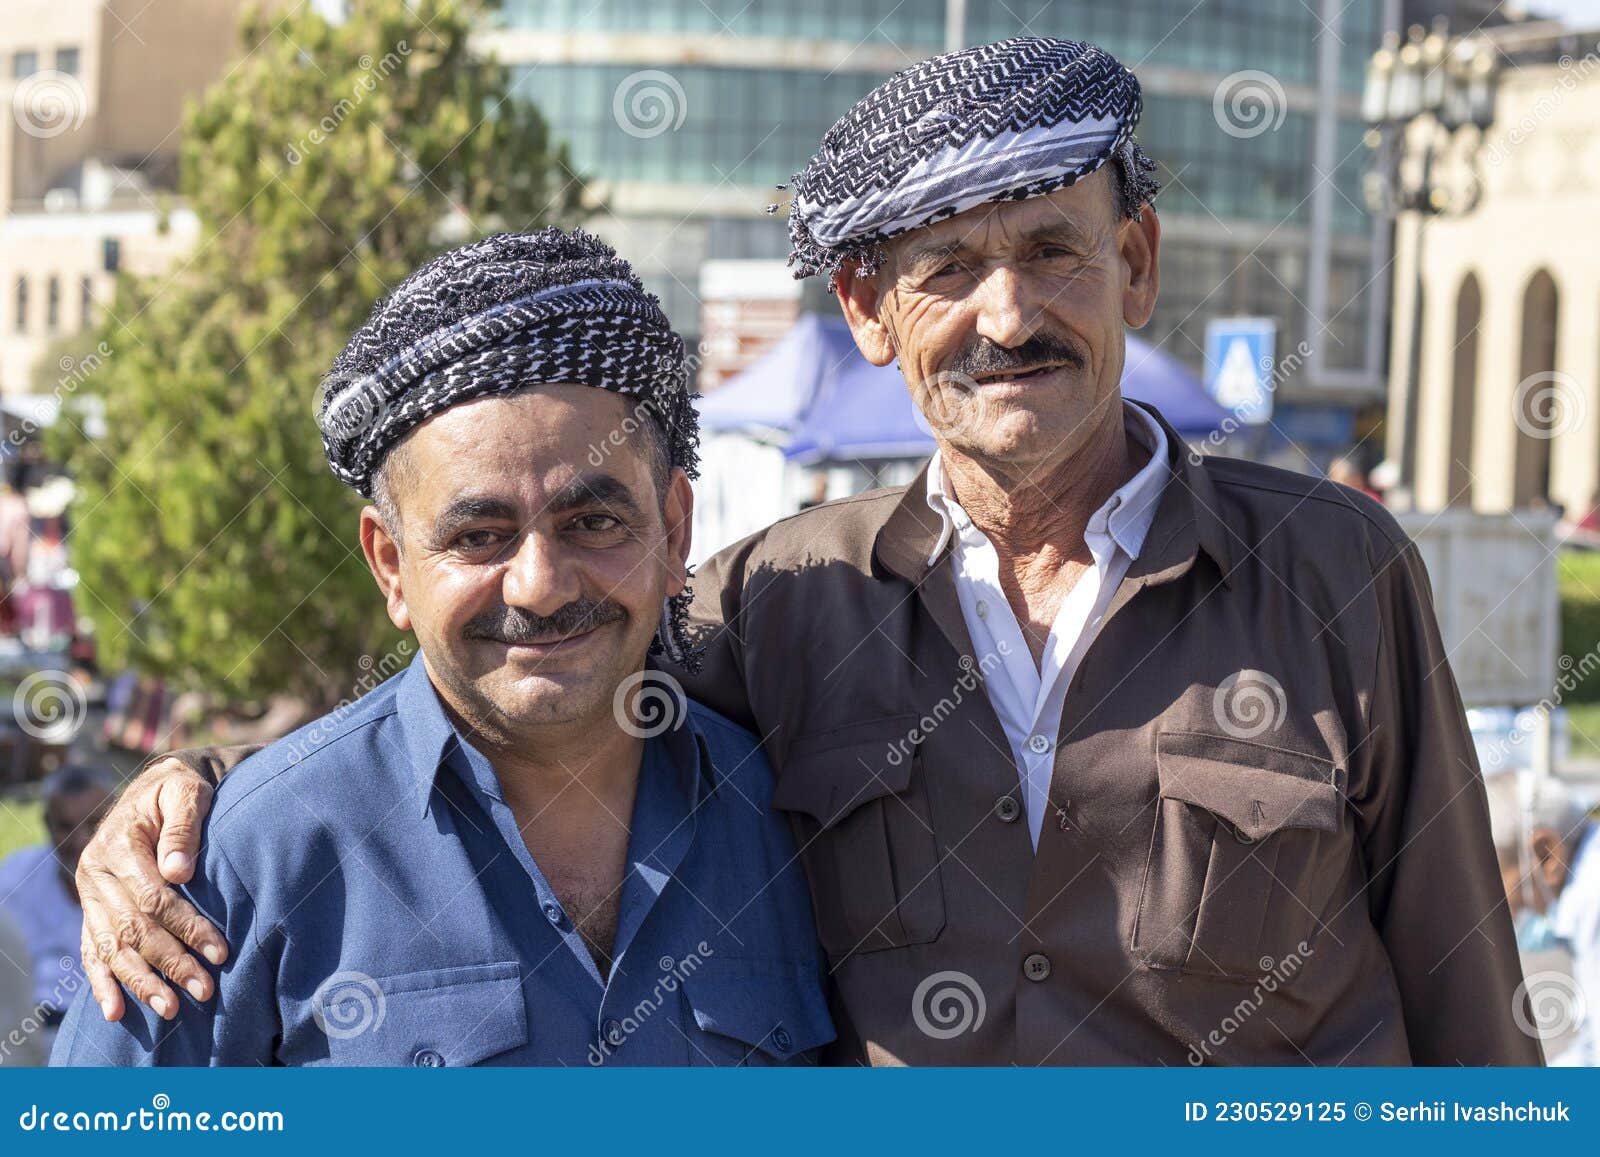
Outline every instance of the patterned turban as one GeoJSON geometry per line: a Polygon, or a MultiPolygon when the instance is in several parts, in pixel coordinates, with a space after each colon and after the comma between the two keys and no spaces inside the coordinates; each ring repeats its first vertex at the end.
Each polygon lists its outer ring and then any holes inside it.
{"type": "MultiPolygon", "coordinates": [[[[366,323],[353,335],[321,385],[317,418],[332,473],[369,499],[373,496],[374,478],[390,451],[423,421],[458,404],[542,384],[586,384],[635,398],[634,420],[651,422],[665,437],[671,464],[694,478],[698,472],[698,429],[684,348],[654,296],[647,292],[627,262],[592,234],[547,230],[496,235],[445,253],[420,268],[375,306],[366,323]]],[[[683,642],[687,591],[667,606],[659,643],[676,661],[692,663],[692,653],[683,642]]]]}
{"type": "Polygon", "coordinates": [[[1123,211],[1134,218],[1159,187],[1148,175],[1155,167],[1132,140],[1142,108],[1139,81],[1109,53],[1091,44],[1049,38],[1021,37],[931,58],[901,72],[860,100],[824,136],[821,149],[794,179],[789,218],[791,264],[799,276],[836,272],[845,260],[856,261],[869,274],[883,261],[883,241],[983,204],[1039,196],[1070,185],[1115,158],[1120,170],[1123,211]]]}

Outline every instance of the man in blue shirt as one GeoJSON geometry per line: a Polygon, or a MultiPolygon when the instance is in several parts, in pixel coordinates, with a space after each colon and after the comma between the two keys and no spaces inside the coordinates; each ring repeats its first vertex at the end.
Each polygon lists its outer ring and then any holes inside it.
{"type": "Polygon", "coordinates": [[[191,978],[181,1009],[167,996],[110,1024],[81,996],[67,1017],[52,1060],[58,1064],[807,1064],[834,1035],[806,887],[787,824],[770,806],[770,770],[753,736],[685,697],[672,677],[645,664],[652,646],[692,663],[681,629],[696,438],[681,344],[627,265],[595,238],[549,231],[491,238],[438,257],[381,302],[335,364],[318,414],[332,470],[375,503],[361,512],[361,544],[395,626],[415,632],[422,656],[374,691],[249,758],[219,787],[188,896],[223,932],[235,955],[213,977],[191,978]]]}

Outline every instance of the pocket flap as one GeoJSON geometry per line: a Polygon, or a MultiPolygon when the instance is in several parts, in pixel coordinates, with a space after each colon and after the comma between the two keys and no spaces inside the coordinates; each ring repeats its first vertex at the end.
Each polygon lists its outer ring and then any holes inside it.
{"type": "Polygon", "coordinates": [[[684,990],[700,1030],[726,1036],[782,1062],[833,1041],[836,1035],[822,985],[820,963],[806,964],[716,956],[705,959],[699,968],[684,977],[684,990]]]}
{"type": "Polygon", "coordinates": [[[1333,761],[1250,741],[1193,732],[1162,732],[1158,738],[1158,773],[1161,796],[1193,804],[1226,820],[1239,835],[1251,840],[1262,839],[1285,827],[1338,831],[1342,809],[1337,783],[1337,766],[1333,761]]]}
{"type": "Polygon", "coordinates": [[[801,812],[814,817],[824,830],[872,799],[905,791],[910,785],[919,717],[907,714],[853,724],[824,733],[813,733],[796,740],[787,753],[773,794],[773,805],[777,810],[801,812]]]}
{"type": "Polygon", "coordinates": [[[529,1039],[520,968],[516,962],[495,963],[424,971],[375,979],[351,975],[350,999],[367,1001],[359,1010],[369,1023],[359,1031],[340,1030],[341,985],[323,988],[324,1017],[329,1027],[329,1059],[334,1065],[452,1067],[473,1065],[504,1052],[523,1047],[529,1039]]]}

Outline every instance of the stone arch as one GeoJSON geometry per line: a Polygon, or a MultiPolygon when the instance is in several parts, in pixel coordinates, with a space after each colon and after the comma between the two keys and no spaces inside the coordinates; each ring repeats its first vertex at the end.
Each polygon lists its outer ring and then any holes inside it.
{"type": "Polygon", "coordinates": [[[1556,375],[1556,359],[1559,293],[1555,280],[1547,270],[1541,269],[1531,277],[1522,297],[1519,375],[1513,398],[1513,417],[1515,421],[1515,449],[1512,498],[1515,509],[1546,505],[1549,501],[1551,446],[1555,419],[1559,416],[1562,390],[1556,375]]]}
{"type": "Polygon", "coordinates": [[[1451,385],[1448,434],[1447,501],[1450,505],[1471,506],[1475,479],[1472,470],[1473,432],[1479,373],[1479,331],[1482,319],[1482,292],[1477,274],[1469,271],[1463,279],[1457,293],[1451,367],[1451,385]]]}

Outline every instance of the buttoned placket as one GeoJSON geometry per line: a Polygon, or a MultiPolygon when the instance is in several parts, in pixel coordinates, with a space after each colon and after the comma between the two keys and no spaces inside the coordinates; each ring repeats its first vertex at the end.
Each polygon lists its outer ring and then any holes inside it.
{"type": "Polygon", "coordinates": [[[694,840],[701,760],[707,758],[693,734],[682,729],[645,742],[630,830],[626,870],[621,889],[610,976],[602,976],[591,950],[525,843],[514,815],[485,756],[461,743],[451,758],[465,781],[534,887],[534,911],[555,933],[563,950],[574,959],[594,985],[584,1003],[595,1024],[596,1040],[617,1049],[620,1027],[609,1005],[633,1003],[626,997],[613,1001],[613,982],[624,976],[626,953],[694,840]],[[672,743],[679,758],[670,757],[664,747],[672,743]],[[688,757],[689,766],[678,765],[688,757]]]}
{"type": "Polygon", "coordinates": [[[956,503],[948,504],[958,542],[954,562],[959,580],[957,587],[981,667],[989,669],[990,699],[1008,737],[1022,738],[1014,747],[1032,843],[1037,847],[1048,807],[1061,711],[1067,679],[1099,623],[1098,607],[1107,574],[1118,549],[1107,528],[1118,498],[1096,514],[1085,537],[1093,562],[1061,603],[1038,666],[1034,661],[1023,632],[1000,583],[997,552],[956,503]],[[1007,680],[1011,694],[993,694],[992,684],[997,678],[1007,680]]]}

